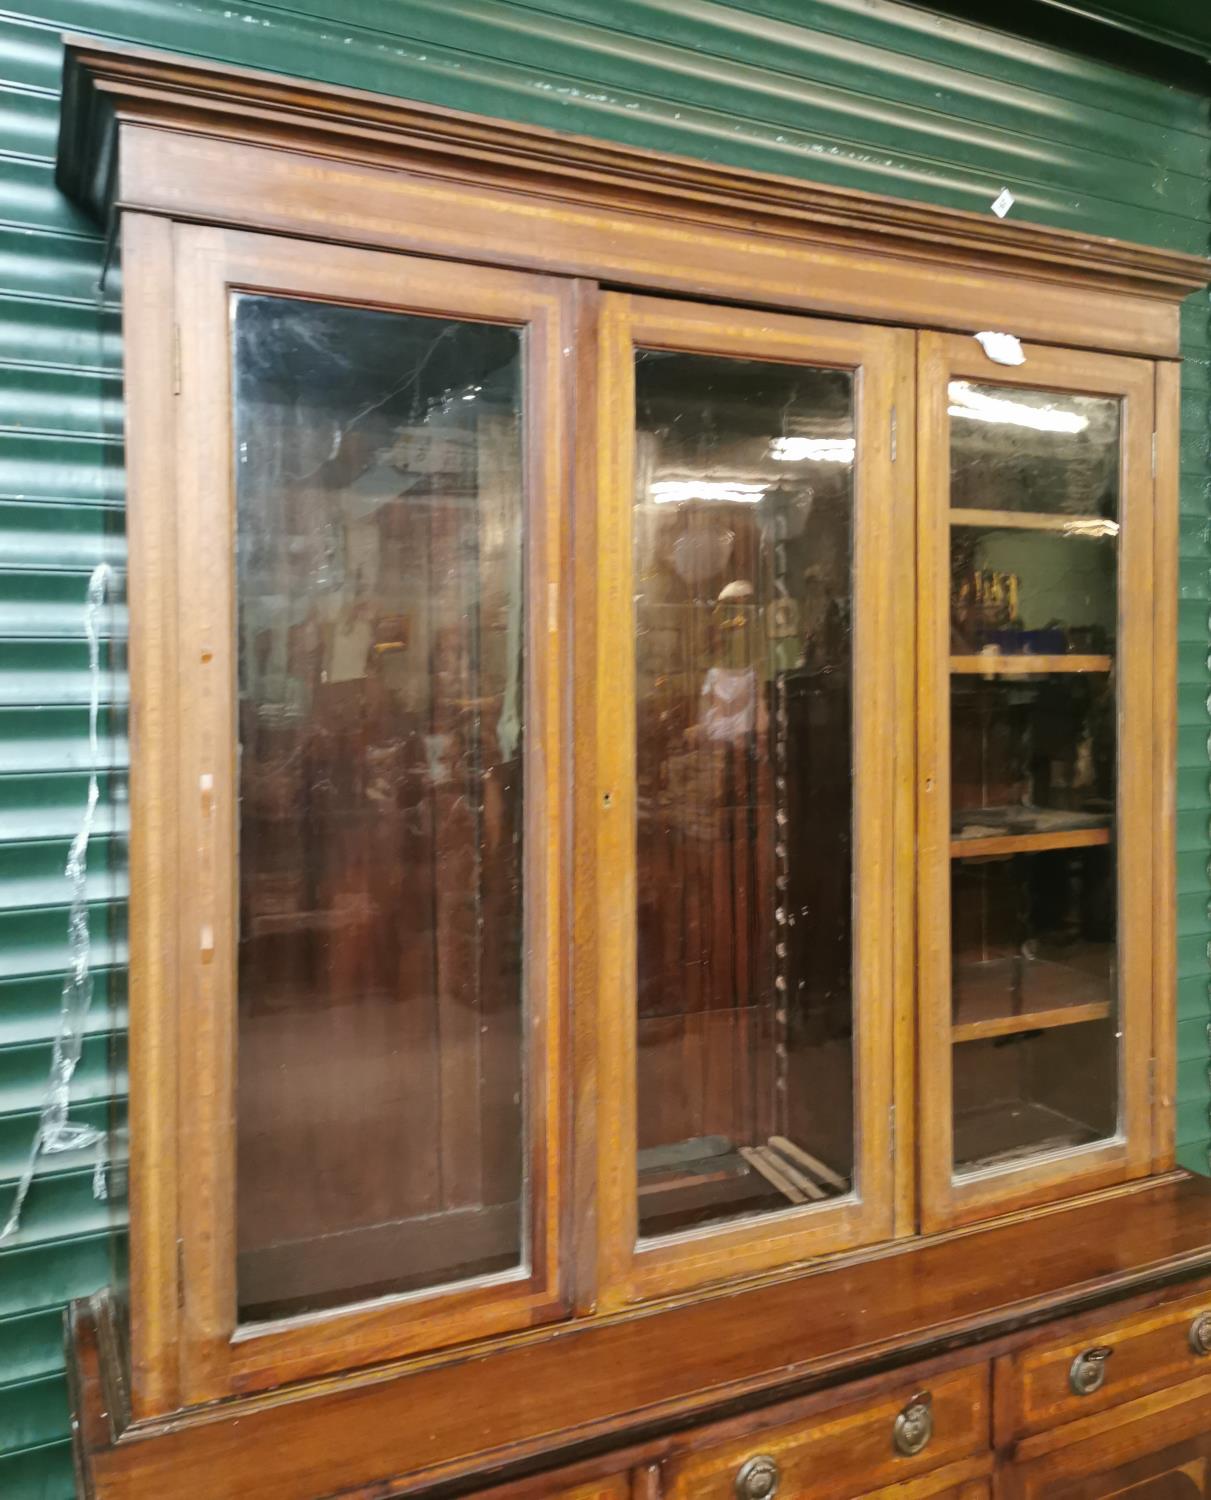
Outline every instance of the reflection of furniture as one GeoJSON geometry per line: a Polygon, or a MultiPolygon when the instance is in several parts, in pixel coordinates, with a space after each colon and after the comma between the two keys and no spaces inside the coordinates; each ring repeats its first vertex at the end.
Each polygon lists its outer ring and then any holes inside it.
{"type": "MultiPolygon", "coordinates": [[[[1211,1421],[1211,1188],[1174,1170],[1172,811],[1177,302],[1205,279],[1194,259],[737,174],[279,80],[79,48],[70,57],[62,176],[95,210],[120,185],[127,342],[135,698],[130,1273],[73,1311],[71,1364],[80,1471],[96,1500],[499,1494],[685,1500],[1035,1497],[1208,1494],[1203,1434],[1211,1421]],[[267,955],[302,917],[336,975],[330,1029],[282,1028],[297,1051],[269,1084],[300,1125],[290,1149],[254,1161],[262,1238],[240,1245],[236,1141],[256,1109],[238,1019],[277,1022],[272,985],[250,996],[237,968],[236,617],[229,484],[232,291],[244,298],[507,332],[519,349],[526,544],[515,566],[521,608],[475,620],[440,537],[396,546],[387,619],[411,612],[407,650],[373,658],[384,673],[415,651],[440,689],[399,767],[371,766],[370,696],[355,686],[301,786],[274,740],[255,812],[294,848],[323,834],[326,881],[290,880],[291,854],[270,862],[249,930],[267,955]],[[760,681],[743,756],[709,734],[673,779],[682,849],[637,848],[639,735],[657,735],[636,679],[635,346],[842,372],[858,391],[853,434],[809,461],[852,466],[853,608],[818,611],[818,633],[852,638],[852,666],[788,651],[760,681]],[[1122,409],[1121,632],[1062,652],[961,654],[950,632],[949,375],[988,376],[974,329],[1018,328],[1028,364],[996,380],[1107,394],[1122,409]],[[709,909],[687,850],[772,807],[802,849],[830,819],[852,831],[847,857],[803,866],[797,934],[782,955],[767,905],[775,836],[748,834],[735,867],[711,863],[710,939],[734,956],[748,910],[756,946],[696,1011],[673,985],[639,993],[637,947],[685,936],[656,926],[660,891],[709,909]],[[447,942],[423,1036],[379,1023],[377,988],[416,992],[391,916],[423,906],[447,942]],[[1035,712],[1055,681],[1125,725],[1108,759],[1095,724],[1080,755],[1022,756],[1056,731],[1035,712]],[[507,1061],[472,1065],[492,984],[521,969],[526,1006],[507,1061]],[[470,666],[494,622],[525,664],[497,717],[470,666]],[[685,1065],[702,1012],[721,1017],[715,1058],[753,1083],[724,1100],[685,1065]],[[638,1028],[672,1038],[653,1071],[673,1120],[666,1133],[638,1106],[638,1028]],[[750,1190],[766,1214],[686,1226],[687,1174],[701,1198],[750,1190]],[[969,927],[953,883],[1035,861],[1003,907],[982,890],[969,927]],[[473,749],[495,735],[524,813],[494,809],[473,749]],[[793,960],[809,1000],[784,1026],[812,1067],[779,1056],[777,978],[793,960]],[[989,736],[950,763],[951,704],[970,688],[989,736]],[[304,1220],[326,1194],[355,1202],[360,1222],[331,1237],[304,1220]],[[451,864],[401,844],[402,811],[422,807],[451,864]],[[459,1181],[420,1198],[433,1216],[398,1211],[436,1159],[459,1181]],[[780,806],[770,775],[784,754],[815,800],[780,806]],[[1102,892],[1112,854],[1120,868],[1112,981],[1102,892]],[[490,1151],[526,1174],[521,1201],[491,1189],[490,1151]],[[422,782],[461,735],[468,775],[422,782]],[[345,779],[360,790],[306,821],[296,811],[345,779]],[[505,850],[522,864],[504,899],[484,871],[505,850]],[[340,1153],[306,1091],[343,1106],[340,1153]],[[316,1311],[273,1316],[300,1288],[331,1293],[316,1311]],[[644,1198],[669,1232],[652,1245],[637,1231],[644,1198]],[[365,1196],[331,1165],[374,1168],[365,1196]],[[240,1319],[237,1269],[262,1319],[240,1319]],[[425,613],[446,607],[453,627],[438,641],[425,613]],[[788,1098],[762,1101],[757,1070],[788,1098]],[[410,565],[431,545],[435,577],[410,565]],[[341,818],[362,862],[341,851],[341,818]]],[[[447,342],[423,366],[438,410],[482,397],[447,342]]],[[[391,339],[372,338],[361,357],[398,365],[391,339]]],[[[702,662],[680,700],[701,714],[702,662]]],[[[726,503],[765,505],[764,478],[726,503]]]]}

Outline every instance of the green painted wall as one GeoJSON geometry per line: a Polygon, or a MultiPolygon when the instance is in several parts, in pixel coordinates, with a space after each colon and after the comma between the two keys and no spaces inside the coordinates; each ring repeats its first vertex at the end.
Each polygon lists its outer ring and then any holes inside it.
{"type": "MultiPolygon", "coordinates": [[[[1211,249],[1211,112],[1206,98],[883,0],[525,0],[42,0],[35,11],[0,11],[0,1210],[5,1215],[44,1086],[65,964],[68,887],[60,872],[85,798],[87,667],[81,609],[87,575],[98,559],[122,560],[121,451],[113,436],[120,403],[118,324],[94,293],[102,249],[96,230],[57,195],[52,181],[62,29],[84,32],[348,84],[683,153],[983,211],[1004,184],[1018,196],[1017,216],[1204,253],[1211,249]]],[[[43,1164],[18,1241],[0,1252],[0,1498],[66,1500],[71,1487],[59,1323],[63,1299],[92,1290],[106,1278],[105,1208],[92,1199],[90,1161],[59,1158],[43,1164]]],[[[1203,296],[1185,311],[1179,806],[1182,1158],[1205,1171],[1208,1130],[1208,687],[1211,316],[1203,296]]],[[[99,990],[76,1091],[84,1114],[102,1118],[111,1087],[106,1054],[121,1026],[125,918],[121,861],[123,729],[120,669],[108,680],[102,817],[94,850],[93,919],[99,990]]]]}

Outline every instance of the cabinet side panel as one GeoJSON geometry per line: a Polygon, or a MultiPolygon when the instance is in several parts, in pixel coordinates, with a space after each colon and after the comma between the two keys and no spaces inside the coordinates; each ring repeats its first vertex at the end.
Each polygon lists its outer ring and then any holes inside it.
{"type": "Polygon", "coordinates": [[[176,760],[176,545],[172,433],[174,418],[174,336],[171,225],[166,221],[131,214],[123,224],[123,269],[127,280],[123,326],[126,354],[129,587],[133,623],[130,638],[132,713],[130,799],[131,964],[130,983],[132,1082],[130,1104],[131,1302],[140,1311],[131,1331],[133,1415],[138,1416],[170,1407],[175,1402],[176,1230],[175,1006],[165,1002],[176,993],[177,824],[174,788],[176,760]]]}

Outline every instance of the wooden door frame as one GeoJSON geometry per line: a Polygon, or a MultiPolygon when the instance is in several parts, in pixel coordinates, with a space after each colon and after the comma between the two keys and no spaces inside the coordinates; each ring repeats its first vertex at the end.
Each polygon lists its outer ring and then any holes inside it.
{"type": "Polygon", "coordinates": [[[1026,345],[1024,365],[1012,367],[992,363],[974,340],[924,331],[918,338],[918,840],[919,1169],[922,1229],[925,1233],[1135,1179],[1154,1169],[1152,1070],[1155,1045],[1153,977],[1154,841],[1153,649],[1155,636],[1152,604],[1155,496],[1152,468],[1156,371],[1152,361],[1026,345]],[[1122,398],[1116,669],[1118,676],[1116,725],[1117,783],[1116,863],[1120,1042],[1121,1134],[1079,1149],[955,1179],[952,1174],[950,883],[950,555],[948,383],[956,377],[989,383],[1122,398]]]}
{"type": "MultiPolygon", "coordinates": [[[[568,544],[564,516],[569,388],[565,373],[571,288],[551,279],[205,227],[175,227],[178,358],[174,463],[165,459],[164,396],[136,381],[131,389],[136,514],[135,593],[149,583],[167,634],[146,654],[156,627],[148,625],[132,664],[134,697],[157,717],[143,723],[132,773],[132,800],[143,809],[164,797],[176,820],[159,815],[132,850],[144,952],[165,955],[154,994],[143,971],[131,1027],[140,1068],[133,1121],[156,1145],[154,1166],[143,1149],[134,1181],[133,1260],[138,1287],[160,1286],[171,1266],[176,1306],[156,1294],[157,1317],[133,1326],[137,1394],[171,1391],[189,1404],[535,1325],[569,1310],[568,1276],[561,1259],[567,1213],[566,984],[567,754],[565,590],[568,544]],[[525,329],[526,743],[525,838],[527,1257],[520,1271],[242,1328],[236,1318],[234,1203],[237,867],[235,677],[234,483],[232,466],[213,457],[231,452],[230,296],[233,289],[521,326],[525,329]],[[174,505],[144,488],[144,476],[173,469],[174,505]],[[144,1211],[149,1185],[160,1211],[144,1211]]],[[[130,218],[134,264],[160,230],[130,218]]]]}
{"type": "Polygon", "coordinates": [[[891,1238],[897,1232],[892,1120],[893,1090],[905,1071],[897,1063],[908,1042],[900,994],[908,965],[898,948],[909,936],[895,846],[897,788],[911,753],[908,726],[897,714],[897,684],[911,675],[911,632],[896,632],[897,600],[911,582],[911,570],[895,576],[894,549],[904,514],[911,516],[912,448],[893,458],[895,407],[911,398],[912,335],[898,330],[608,293],[600,301],[597,429],[611,438],[598,444],[596,682],[592,823],[581,832],[596,860],[597,1220],[598,1306],[612,1307],[891,1238]],[[637,1243],[636,1176],[636,1014],[635,683],[631,524],[634,496],[634,346],[854,369],[858,450],[855,488],[853,730],[854,821],[855,1173],[861,1195],[637,1243]]]}

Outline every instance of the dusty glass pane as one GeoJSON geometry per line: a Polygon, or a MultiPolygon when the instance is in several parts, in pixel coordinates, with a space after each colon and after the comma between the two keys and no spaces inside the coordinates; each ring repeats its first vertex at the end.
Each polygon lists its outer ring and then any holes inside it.
{"type": "Polygon", "coordinates": [[[522,619],[521,333],[517,329],[242,294],[232,303],[237,502],[239,784],[238,1299],[242,1319],[271,1317],[508,1270],[523,1262],[522,874],[523,694],[522,619]]]}
{"type": "Polygon", "coordinates": [[[640,1233],[645,1237],[836,1197],[850,1191],[854,1160],[851,863],[852,553],[854,436],[852,377],[843,371],[642,349],[636,355],[637,467],[634,513],[638,813],[638,1120],[640,1233]]]}
{"type": "Polygon", "coordinates": [[[968,523],[952,512],[950,605],[954,1163],[958,1173],[994,1168],[1113,1136],[1118,1129],[1119,1081],[1115,826],[1117,787],[1116,703],[1119,405],[1117,400],[953,383],[951,387],[952,506],[987,512],[968,523]]]}
{"type": "Polygon", "coordinates": [[[955,380],[948,387],[952,455],[951,500],[952,507],[1035,512],[1113,519],[1118,517],[1120,403],[1118,399],[955,380]]]}

